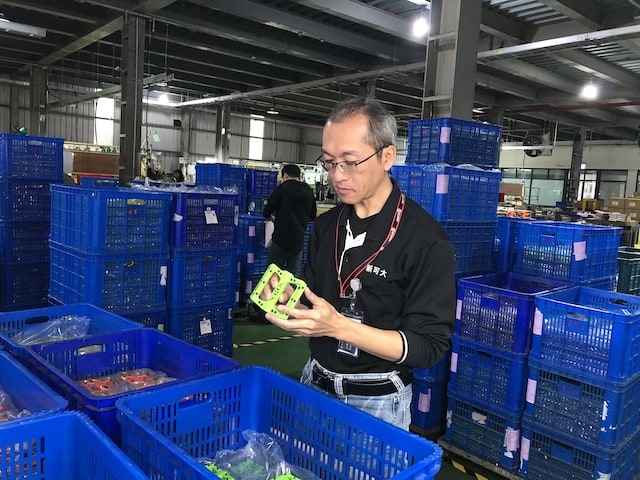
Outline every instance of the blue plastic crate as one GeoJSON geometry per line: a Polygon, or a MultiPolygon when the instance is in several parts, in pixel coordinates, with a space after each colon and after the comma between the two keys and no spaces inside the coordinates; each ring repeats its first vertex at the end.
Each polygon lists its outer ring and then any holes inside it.
{"type": "Polygon", "coordinates": [[[447,423],[443,440],[449,444],[461,449],[468,453],[488,462],[509,471],[514,471],[518,468],[520,460],[520,437],[521,417],[512,415],[502,410],[487,408],[476,404],[473,400],[449,391],[448,395],[447,416],[447,423]]]}
{"type": "Polygon", "coordinates": [[[49,180],[56,182],[63,182],[63,150],[64,140],[60,138],[26,136],[14,134],[0,133],[0,178],[23,178],[49,180]]]}
{"type": "Polygon", "coordinates": [[[452,354],[449,383],[449,390],[457,395],[472,399],[476,404],[485,408],[503,411],[512,416],[520,416],[524,408],[527,379],[527,354],[519,354],[509,353],[492,348],[486,345],[463,340],[454,335],[452,343],[452,354]]]}
{"type": "Polygon", "coordinates": [[[67,406],[67,401],[56,393],[22,365],[8,352],[0,351],[0,389],[8,395],[15,408],[19,411],[27,410],[25,415],[15,419],[1,421],[0,429],[17,422],[31,421],[38,417],[51,415],[63,411],[67,406]]]}
{"type": "Polygon", "coordinates": [[[233,248],[193,251],[173,251],[171,254],[169,275],[168,304],[171,309],[204,304],[227,303],[235,298],[235,290],[237,271],[237,249],[233,248]]]}
{"type": "Polygon", "coordinates": [[[239,195],[246,194],[247,184],[247,167],[221,163],[196,163],[195,169],[196,171],[196,184],[223,187],[237,187],[239,195]]]}
{"type": "Polygon", "coordinates": [[[164,252],[168,250],[168,241],[171,199],[171,193],[127,188],[88,188],[73,186],[51,185],[51,240],[58,243],[88,254],[141,253],[164,252]]]}
{"type": "Polygon", "coordinates": [[[433,119],[412,120],[408,122],[408,141],[406,163],[418,163],[422,164],[445,163],[455,165],[467,163],[480,166],[493,167],[497,166],[499,153],[501,126],[466,120],[451,118],[431,118],[433,119]]]}
{"type": "Polygon", "coordinates": [[[576,283],[615,275],[617,270],[617,253],[620,243],[622,228],[596,225],[545,221],[535,221],[520,224],[515,265],[513,271],[520,273],[565,279],[576,283]]]}
{"type": "Polygon", "coordinates": [[[269,249],[264,247],[263,249],[256,251],[244,252],[240,252],[241,270],[242,275],[247,276],[261,276],[267,268],[267,261],[269,249]]]}
{"type": "Polygon", "coordinates": [[[456,272],[464,272],[469,274],[473,272],[484,273],[491,271],[494,241],[495,237],[496,221],[490,222],[448,222],[440,222],[448,234],[453,244],[456,262],[456,272]]]}
{"type": "Polygon", "coordinates": [[[49,249],[48,244],[50,228],[50,222],[6,223],[0,222],[0,262],[5,263],[17,263],[21,262],[30,263],[48,263],[49,259],[49,249]]]}
{"type": "Polygon", "coordinates": [[[521,452],[522,464],[518,472],[519,476],[532,480],[586,480],[601,479],[622,480],[639,478],[640,472],[640,438],[636,436],[625,444],[620,444],[616,450],[593,447],[582,443],[573,438],[562,437],[553,431],[542,427],[531,425],[525,418],[522,423],[522,448],[521,452]]]}
{"type": "Polygon", "coordinates": [[[37,263],[27,263],[18,262],[14,263],[0,263],[0,311],[5,310],[16,310],[44,306],[48,304],[47,298],[48,294],[50,270],[49,263],[35,262],[37,263]]]}
{"type": "Polygon", "coordinates": [[[505,217],[498,217],[494,248],[494,263],[493,270],[496,272],[512,272],[515,264],[517,250],[519,229],[521,223],[531,222],[533,220],[505,217]]]}
{"type": "Polygon", "coordinates": [[[233,323],[235,298],[221,304],[219,303],[169,309],[168,333],[189,343],[230,357],[233,352],[233,323]]]}
{"type": "Polygon", "coordinates": [[[141,324],[145,327],[156,329],[160,331],[165,331],[168,316],[168,312],[166,308],[156,310],[146,310],[139,312],[125,312],[122,316],[128,319],[141,324]]]}
{"type": "Polygon", "coordinates": [[[247,194],[258,197],[269,197],[278,184],[278,170],[268,170],[249,168],[247,171],[247,194]]]}
{"type": "Polygon", "coordinates": [[[21,310],[12,312],[0,313],[0,343],[17,358],[24,359],[29,355],[28,350],[20,341],[21,335],[28,331],[30,327],[34,327],[46,322],[58,321],[71,316],[90,317],[90,322],[87,334],[89,336],[132,329],[141,328],[141,324],[86,303],[80,303],[21,310]]]}
{"type": "Polygon", "coordinates": [[[441,360],[431,367],[427,368],[414,368],[412,372],[415,380],[416,378],[434,382],[443,381],[447,381],[449,378],[451,355],[451,350],[448,350],[443,356],[441,360]]]}
{"type": "MultiPolygon", "coordinates": [[[[238,363],[216,353],[205,350],[153,329],[141,328],[58,342],[51,344],[41,344],[33,347],[34,355],[29,357],[29,368],[69,402],[69,407],[84,412],[111,438],[117,441],[120,431],[116,415],[115,401],[132,392],[126,392],[110,395],[96,396],[77,383],[83,380],[102,377],[120,372],[144,368],[160,371],[175,379],[173,385],[192,379],[213,375],[223,371],[238,367],[238,363]]],[[[166,388],[167,384],[146,387],[150,390],[166,388]]]]}
{"type": "Polygon", "coordinates": [[[587,287],[600,289],[608,291],[616,291],[616,284],[618,276],[614,275],[604,277],[576,283],[578,285],[587,287]]]}
{"type": "Polygon", "coordinates": [[[536,296],[551,291],[574,285],[565,281],[505,272],[501,273],[463,278],[458,280],[458,299],[456,313],[455,333],[461,338],[470,340],[513,353],[528,353],[530,348],[536,296]]]}
{"type": "Polygon", "coordinates": [[[499,190],[502,173],[498,170],[485,170],[471,165],[455,166],[444,164],[435,164],[431,165],[396,165],[392,167],[391,174],[396,178],[401,189],[435,218],[440,221],[496,221],[499,190]],[[403,177],[407,177],[406,186],[403,177]],[[397,176],[400,172],[404,173],[397,176]]]}
{"type": "Polygon", "coordinates": [[[76,412],[65,412],[59,414],[10,425],[0,428],[0,446],[3,452],[2,474],[4,478],[12,480],[31,479],[35,480],[50,479],[80,480],[93,479],[144,480],[149,478],[83,414],[76,412]]]}
{"type": "Polygon", "coordinates": [[[620,384],[629,381],[640,373],[640,297],[581,286],[578,286],[542,295],[536,298],[531,353],[532,358],[568,371],[576,371],[598,382],[606,381],[620,384]]]}
{"type": "Polygon", "coordinates": [[[62,303],[90,303],[108,310],[120,313],[148,310],[158,310],[166,307],[166,296],[169,254],[153,254],[127,253],[104,255],[95,255],[81,254],[51,241],[50,250],[50,271],[49,294],[62,303]]]}
{"type": "Polygon", "coordinates": [[[529,363],[529,370],[525,414],[532,426],[543,426],[570,438],[574,438],[594,446],[614,449],[640,433],[640,377],[623,385],[617,385],[606,382],[596,382],[581,375],[579,371],[568,372],[531,359],[529,363]]]}
{"type": "Polygon", "coordinates": [[[247,252],[265,248],[265,220],[260,211],[259,214],[243,214],[239,216],[238,226],[237,243],[240,251],[247,252]]]}
{"type": "Polygon", "coordinates": [[[260,195],[249,194],[247,197],[247,212],[252,213],[258,215],[262,215],[268,201],[270,195],[266,195],[258,196],[260,195]]]}
{"type": "Polygon", "coordinates": [[[173,249],[188,250],[200,250],[221,248],[235,245],[239,211],[238,196],[234,194],[196,191],[189,192],[174,192],[173,199],[170,244],[173,249]]]}
{"type": "Polygon", "coordinates": [[[447,380],[432,381],[425,379],[414,377],[412,384],[411,419],[411,425],[421,430],[426,434],[438,432],[444,430],[446,423],[447,397],[447,380]]]}
{"type": "Polygon", "coordinates": [[[51,200],[50,183],[46,181],[27,180],[17,179],[9,179],[7,180],[0,180],[0,222],[50,222],[51,200]]]}
{"type": "Polygon", "coordinates": [[[621,247],[618,252],[618,266],[617,291],[621,293],[627,293],[637,295],[640,293],[640,248],[626,247],[621,247]]]}
{"type": "Polygon", "coordinates": [[[248,429],[268,434],[279,443],[287,462],[310,471],[324,480],[340,480],[351,478],[432,480],[440,469],[442,451],[436,444],[386,423],[299,382],[262,367],[247,367],[215,376],[121,399],[117,404],[122,423],[122,449],[150,478],[193,479],[210,479],[213,475],[195,460],[203,456],[213,457],[218,450],[240,448],[244,443],[242,432],[248,429]]]}

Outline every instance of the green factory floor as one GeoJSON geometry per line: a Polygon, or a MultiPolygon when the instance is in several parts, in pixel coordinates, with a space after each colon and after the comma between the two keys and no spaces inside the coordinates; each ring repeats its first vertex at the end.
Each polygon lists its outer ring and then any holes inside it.
{"type": "MultiPolygon", "coordinates": [[[[246,317],[238,317],[234,319],[233,338],[234,345],[233,358],[243,366],[254,365],[262,365],[270,367],[281,373],[296,379],[300,376],[301,370],[308,356],[307,339],[283,330],[268,324],[253,322],[246,317]]],[[[479,473],[477,469],[467,463],[462,462],[447,452],[440,472],[435,478],[441,480],[499,479],[504,478],[496,475],[485,476],[479,473]]]]}

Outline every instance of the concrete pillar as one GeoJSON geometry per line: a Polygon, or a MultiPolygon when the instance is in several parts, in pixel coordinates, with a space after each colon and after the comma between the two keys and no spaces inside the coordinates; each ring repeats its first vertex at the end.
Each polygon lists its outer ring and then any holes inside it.
{"type": "Polygon", "coordinates": [[[140,156],[142,115],[143,109],[142,99],[143,93],[145,23],[144,18],[129,14],[124,17],[122,35],[121,72],[121,122],[120,145],[120,172],[119,179],[121,185],[128,185],[133,179],[141,174],[140,156]]]}
{"type": "Polygon", "coordinates": [[[431,4],[430,31],[426,51],[422,118],[452,117],[471,121],[475,89],[475,79],[477,56],[477,49],[480,27],[482,2],[475,0],[433,0],[431,4]]]}
{"type": "Polygon", "coordinates": [[[30,93],[29,120],[29,134],[36,136],[46,136],[46,117],[47,95],[47,68],[37,65],[31,65],[30,93]]]}
{"type": "Polygon", "coordinates": [[[579,186],[581,171],[581,166],[583,162],[583,157],[584,145],[586,137],[586,127],[581,127],[579,131],[576,134],[573,144],[568,182],[563,195],[563,200],[568,208],[571,209],[575,207],[577,203],[579,186]]]}
{"type": "Polygon", "coordinates": [[[216,123],[215,146],[215,157],[220,162],[226,163],[229,159],[229,141],[230,133],[229,129],[230,121],[230,106],[227,104],[222,104],[217,106],[216,113],[216,123]]]}
{"type": "Polygon", "coordinates": [[[19,117],[19,100],[20,96],[19,94],[20,88],[16,83],[11,83],[10,86],[9,113],[9,127],[11,131],[15,131],[15,129],[25,125],[20,125],[21,121],[19,117]]]}

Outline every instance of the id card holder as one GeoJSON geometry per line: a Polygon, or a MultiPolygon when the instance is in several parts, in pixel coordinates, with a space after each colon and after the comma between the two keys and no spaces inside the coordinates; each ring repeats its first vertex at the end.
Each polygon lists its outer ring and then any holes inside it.
{"type": "MultiPolygon", "coordinates": [[[[346,341],[340,340],[338,344],[337,352],[356,358],[359,356],[359,348],[353,345],[346,341]]],[[[340,313],[346,317],[350,319],[359,323],[362,323],[364,318],[364,312],[345,307],[342,307],[340,313]]]]}

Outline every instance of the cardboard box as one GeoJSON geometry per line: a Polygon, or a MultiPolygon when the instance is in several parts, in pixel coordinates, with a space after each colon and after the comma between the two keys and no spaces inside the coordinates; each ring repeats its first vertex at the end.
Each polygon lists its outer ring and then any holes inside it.
{"type": "Polygon", "coordinates": [[[630,210],[640,210],[640,198],[635,198],[631,197],[633,198],[626,198],[625,205],[625,209],[630,210]]]}
{"type": "Polygon", "coordinates": [[[86,173],[99,173],[115,175],[119,175],[119,154],[92,152],[74,152],[73,157],[73,172],[86,173]]]}
{"type": "Polygon", "coordinates": [[[499,193],[509,196],[523,197],[523,184],[519,183],[512,183],[500,182],[499,193]]]}
{"type": "Polygon", "coordinates": [[[608,210],[613,211],[623,212],[625,207],[626,202],[626,198],[614,197],[610,197],[607,201],[607,206],[608,210]]]}

